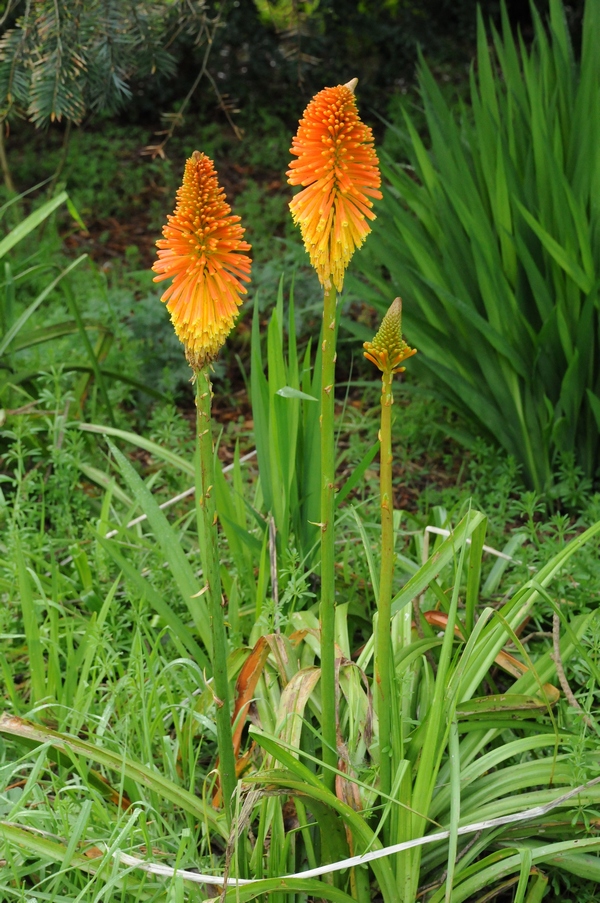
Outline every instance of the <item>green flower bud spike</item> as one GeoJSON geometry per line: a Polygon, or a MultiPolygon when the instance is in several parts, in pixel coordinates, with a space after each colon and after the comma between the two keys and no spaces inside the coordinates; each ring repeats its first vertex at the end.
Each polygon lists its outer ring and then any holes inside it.
{"type": "MultiPolygon", "coordinates": [[[[391,425],[391,409],[393,404],[392,383],[394,374],[405,370],[401,363],[416,353],[402,338],[401,325],[402,303],[398,297],[389,308],[374,339],[364,343],[364,355],[382,371],[380,447],[381,568],[380,573],[377,624],[375,635],[374,666],[374,700],[379,723],[380,788],[383,801],[392,791],[392,777],[399,765],[399,761],[392,761],[391,751],[400,749],[402,757],[402,742],[394,742],[392,735],[403,734],[394,711],[398,694],[394,684],[394,674],[391,641],[391,606],[394,563],[393,492],[391,425]]],[[[410,641],[410,610],[407,605],[401,615],[400,630],[402,637],[410,641]]],[[[387,836],[385,842],[392,842],[387,836]]]]}
{"type": "Polygon", "coordinates": [[[404,371],[405,367],[399,366],[402,362],[416,353],[416,349],[411,349],[403,339],[401,330],[402,304],[401,298],[396,298],[389,308],[383,319],[380,328],[372,341],[364,343],[364,356],[378,367],[381,371],[393,374],[404,371]]]}

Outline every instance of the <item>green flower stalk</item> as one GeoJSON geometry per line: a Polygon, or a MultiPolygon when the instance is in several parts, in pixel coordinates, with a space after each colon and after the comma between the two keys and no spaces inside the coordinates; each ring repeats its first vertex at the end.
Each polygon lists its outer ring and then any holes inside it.
{"type": "Polygon", "coordinates": [[[324,294],[321,387],[320,444],[321,462],[320,501],[321,557],[321,598],[320,607],[321,645],[321,681],[323,752],[323,762],[328,766],[324,775],[325,784],[333,793],[335,786],[335,770],[338,766],[336,722],[337,718],[335,680],[335,541],[334,528],[335,454],[334,429],[335,401],[336,313],[337,294],[335,286],[331,286],[324,294]]]}
{"type": "Polygon", "coordinates": [[[198,595],[206,598],[211,623],[213,690],[215,700],[220,782],[226,817],[230,820],[231,799],[236,787],[235,758],[232,739],[229,687],[227,673],[227,637],[223,610],[218,548],[217,519],[214,495],[214,453],[211,424],[211,365],[233,327],[250,274],[251,260],[245,253],[251,246],[243,240],[244,231],[237,216],[232,215],[212,162],[207,156],[196,151],[186,163],[182,187],[178,190],[176,210],[163,229],[163,238],[158,241],[158,259],[153,266],[156,281],[173,280],[161,298],[167,305],[176,333],[184,346],[187,359],[195,375],[197,416],[196,493],[199,543],[205,585],[198,595]]]}
{"type": "Polygon", "coordinates": [[[232,736],[229,685],[227,671],[227,640],[223,610],[217,539],[217,515],[214,494],[214,451],[211,424],[211,411],[212,389],[208,363],[196,373],[197,442],[196,467],[196,495],[198,530],[202,566],[205,584],[201,592],[206,595],[210,618],[213,653],[213,691],[216,707],[217,742],[219,753],[219,772],[223,802],[228,820],[231,816],[231,799],[237,784],[232,736]]]}
{"type": "Polygon", "coordinates": [[[403,340],[401,330],[402,302],[398,297],[391,305],[382,322],[379,330],[372,341],[363,343],[365,357],[377,366],[382,373],[380,448],[381,564],[379,590],[379,597],[377,601],[378,617],[374,661],[375,704],[379,722],[380,776],[380,787],[382,794],[390,795],[392,787],[392,763],[390,753],[391,745],[393,693],[393,665],[390,628],[394,557],[391,410],[393,405],[392,382],[394,374],[403,371],[402,362],[416,353],[416,349],[411,349],[403,340]]]}

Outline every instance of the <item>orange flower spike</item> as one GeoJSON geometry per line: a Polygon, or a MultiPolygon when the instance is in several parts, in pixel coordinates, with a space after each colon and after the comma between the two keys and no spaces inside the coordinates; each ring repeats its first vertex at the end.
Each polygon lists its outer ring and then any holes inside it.
{"type": "Polygon", "coordinates": [[[250,280],[251,259],[243,252],[250,251],[251,245],[242,240],[245,229],[240,224],[240,217],[232,215],[224,190],[219,184],[213,161],[196,150],[186,163],[182,186],[178,191],[175,211],[163,228],[163,238],[157,241],[158,257],[152,268],[157,282],[172,278],[172,283],[160,299],[167,304],[177,336],[184,345],[189,363],[196,370],[215,358],[231,330],[237,317],[242,295],[248,291],[242,283],[250,280]]]}
{"type": "Polygon", "coordinates": [[[358,114],[354,93],[357,80],[353,79],[349,84],[324,89],[315,96],[306,109],[290,151],[298,158],[291,161],[288,176],[289,185],[303,185],[303,189],[294,197],[289,206],[295,223],[300,225],[304,243],[322,285],[327,289],[334,284],[338,291],[342,289],[345,270],[356,248],[360,247],[371,230],[368,221],[375,219],[371,198],[381,199],[379,188],[381,182],[371,129],[362,123],[358,114]]]}

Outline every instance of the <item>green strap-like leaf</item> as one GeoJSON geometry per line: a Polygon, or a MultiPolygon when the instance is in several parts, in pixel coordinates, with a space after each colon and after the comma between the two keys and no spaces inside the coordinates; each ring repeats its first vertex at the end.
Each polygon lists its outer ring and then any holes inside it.
{"type": "Polygon", "coordinates": [[[119,468],[134,497],[147,517],[149,523],[172,573],[183,600],[191,615],[205,647],[211,656],[212,644],[209,617],[205,600],[199,594],[203,585],[195,576],[191,566],[181,546],[179,538],[165,516],[151,492],[126,458],[111,442],[107,440],[119,468]]]}
{"type": "Polygon", "coordinates": [[[184,788],[177,785],[162,775],[153,767],[139,763],[121,753],[117,753],[70,735],[54,731],[44,726],[31,723],[4,713],[0,718],[0,734],[18,738],[39,744],[49,743],[58,750],[72,753],[93,761],[117,773],[122,774],[161,797],[168,800],[201,821],[206,822],[217,835],[226,839],[228,833],[224,822],[210,804],[184,788]]]}
{"type": "Polygon", "coordinates": [[[16,226],[0,243],[0,259],[18,243],[36,228],[67,200],[68,196],[67,192],[63,191],[37,209],[16,226]]]}
{"type": "Polygon", "coordinates": [[[12,341],[32,315],[48,296],[56,287],[62,279],[78,266],[88,256],[85,254],[79,257],[61,272],[40,294],[12,325],[8,330],[0,342],[0,358],[12,341]]]}

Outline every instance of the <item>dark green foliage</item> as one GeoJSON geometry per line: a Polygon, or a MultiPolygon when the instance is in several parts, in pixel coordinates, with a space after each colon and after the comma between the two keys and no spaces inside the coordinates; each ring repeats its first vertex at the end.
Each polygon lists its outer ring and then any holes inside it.
{"type": "Polygon", "coordinates": [[[600,422],[600,371],[598,351],[598,268],[600,260],[600,164],[597,152],[600,136],[600,57],[597,52],[600,29],[600,7],[591,1],[586,7],[580,63],[575,60],[560,0],[552,0],[549,30],[536,16],[534,45],[529,52],[521,40],[516,44],[505,14],[502,39],[493,29],[497,74],[480,19],[477,70],[471,75],[471,110],[463,107],[459,117],[451,112],[426,65],[422,65],[420,81],[428,134],[426,147],[406,110],[404,126],[395,127],[411,164],[387,158],[383,166],[388,188],[372,240],[358,260],[372,287],[368,297],[384,309],[398,293],[405,298],[405,331],[420,352],[414,362],[447,401],[470,420],[474,429],[494,438],[521,464],[526,481],[539,492],[551,488],[555,466],[568,454],[586,478],[594,478],[598,464],[598,426],[600,422]]]}
{"type": "MultiPolygon", "coordinates": [[[[467,62],[476,42],[475,2],[471,0],[323,0],[318,3],[305,3],[292,0],[243,0],[235,3],[227,16],[227,26],[216,35],[214,60],[218,58],[219,87],[234,99],[243,112],[249,108],[254,112],[265,106],[296,119],[311,96],[326,85],[344,83],[354,76],[359,77],[361,105],[384,115],[391,94],[407,88],[412,82],[418,47],[431,59],[456,66],[467,62]]],[[[530,18],[526,4],[515,2],[510,14],[528,27],[530,18]]],[[[499,0],[482,0],[480,5],[485,15],[499,19],[499,0]]]]}
{"type": "MultiPolygon", "coordinates": [[[[170,33],[177,24],[180,3],[140,2],[133,0],[64,0],[60,3],[47,0],[31,4],[15,4],[19,15],[13,27],[7,30],[0,41],[0,118],[4,119],[14,107],[37,125],[64,118],[78,124],[87,111],[118,110],[131,95],[132,74],[138,79],[146,79],[157,72],[165,76],[172,75],[175,68],[174,55],[166,49],[170,33]]],[[[192,3],[187,18],[201,15],[192,3]]]]}

